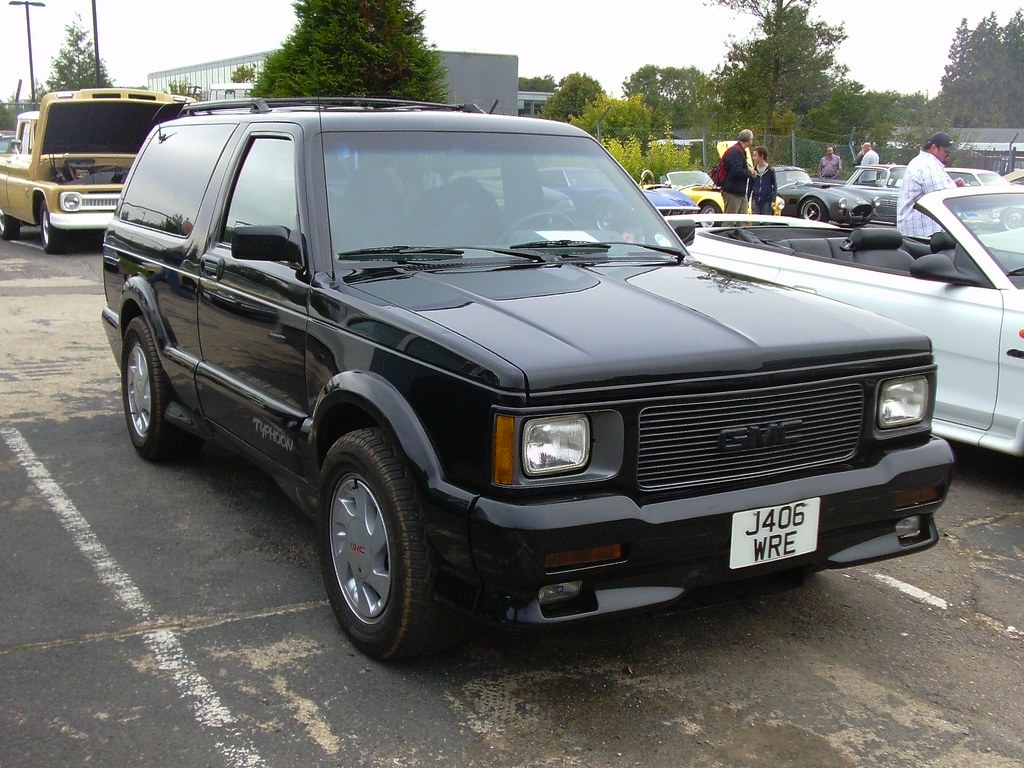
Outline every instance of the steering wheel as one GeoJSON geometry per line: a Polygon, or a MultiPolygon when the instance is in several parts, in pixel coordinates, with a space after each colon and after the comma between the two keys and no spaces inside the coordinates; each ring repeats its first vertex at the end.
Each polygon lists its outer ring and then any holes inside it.
{"type": "Polygon", "coordinates": [[[535,230],[541,227],[558,229],[559,228],[574,230],[579,229],[578,225],[566,214],[556,211],[535,211],[518,219],[504,231],[500,239],[503,241],[508,240],[515,231],[525,229],[535,230]],[[536,222],[540,226],[530,226],[536,222]]]}

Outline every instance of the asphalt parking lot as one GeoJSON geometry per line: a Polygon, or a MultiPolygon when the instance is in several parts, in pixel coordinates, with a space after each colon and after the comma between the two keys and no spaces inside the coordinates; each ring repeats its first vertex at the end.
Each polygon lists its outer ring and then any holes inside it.
{"type": "Polygon", "coordinates": [[[313,545],[313,528],[267,478],[226,451],[208,447],[196,460],[159,466],[139,461],[125,434],[117,372],[98,318],[103,304],[98,243],[84,239],[68,257],[46,256],[26,229],[23,241],[0,244],[0,573],[5,589],[0,592],[0,767],[92,765],[254,767],[261,766],[611,766],[741,768],[748,766],[1024,768],[1024,525],[1022,460],[958,446],[955,487],[937,519],[944,536],[938,547],[913,557],[814,577],[801,588],[771,595],[747,595],[667,614],[531,635],[482,628],[450,654],[395,666],[370,661],[349,647],[326,602],[313,545]]]}

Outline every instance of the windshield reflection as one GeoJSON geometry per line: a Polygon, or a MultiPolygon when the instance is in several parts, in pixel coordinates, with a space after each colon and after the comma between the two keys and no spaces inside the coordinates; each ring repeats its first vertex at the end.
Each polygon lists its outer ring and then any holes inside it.
{"type": "Polygon", "coordinates": [[[376,131],[326,134],[324,162],[333,252],[345,260],[386,259],[400,248],[466,249],[465,253],[449,253],[450,258],[508,258],[474,249],[505,248],[517,243],[582,242],[618,244],[607,250],[607,258],[636,256],[635,244],[680,248],[677,239],[660,214],[648,203],[639,187],[592,139],[524,134],[376,131]]]}

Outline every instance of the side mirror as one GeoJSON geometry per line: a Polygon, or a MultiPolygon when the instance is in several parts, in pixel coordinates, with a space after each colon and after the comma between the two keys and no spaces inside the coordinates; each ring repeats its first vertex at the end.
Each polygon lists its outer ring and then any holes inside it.
{"type": "Polygon", "coordinates": [[[673,228],[680,240],[686,245],[692,245],[695,237],[696,223],[691,219],[684,219],[674,223],[673,228]]]}
{"type": "Polygon", "coordinates": [[[295,265],[302,265],[302,250],[299,235],[287,227],[279,225],[263,225],[259,226],[238,226],[233,230],[231,238],[231,257],[242,260],[284,262],[295,265]]]}

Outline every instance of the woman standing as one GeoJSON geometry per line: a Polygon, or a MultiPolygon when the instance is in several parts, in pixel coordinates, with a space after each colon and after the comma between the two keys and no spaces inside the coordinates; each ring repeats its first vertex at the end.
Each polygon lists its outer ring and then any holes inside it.
{"type": "Polygon", "coordinates": [[[754,147],[752,152],[754,161],[754,177],[752,181],[752,205],[753,213],[757,214],[774,215],[773,207],[777,194],[777,186],[775,170],[768,162],[768,150],[763,146],[754,147]]]}

